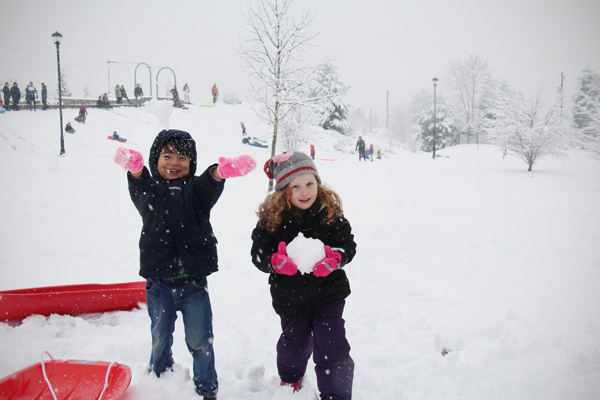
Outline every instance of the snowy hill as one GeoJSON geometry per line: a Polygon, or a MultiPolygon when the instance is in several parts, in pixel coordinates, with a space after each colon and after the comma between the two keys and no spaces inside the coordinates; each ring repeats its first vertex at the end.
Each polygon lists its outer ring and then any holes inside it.
{"type": "MultiPolygon", "coordinates": [[[[355,363],[354,398],[359,399],[600,399],[600,249],[600,163],[582,152],[570,151],[567,161],[541,160],[531,173],[520,159],[502,156],[494,146],[461,146],[439,151],[445,157],[432,160],[430,155],[387,150],[384,140],[364,138],[385,153],[384,159],[361,163],[352,152],[356,139],[317,133],[309,141],[316,144],[318,169],[323,181],[340,194],[358,246],[356,259],[346,267],[353,292],[348,299],[344,317],[355,363]]],[[[129,108],[109,111],[91,109],[86,125],[74,123],[76,134],[65,134],[66,156],[59,157],[59,111],[10,112],[0,115],[0,147],[2,154],[0,205],[0,290],[66,284],[138,281],[138,243],[141,220],[129,198],[125,174],[111,159],[120,144],[106,139],[114,131],[129,139],[126,145],[147,155],[154,137],[162,129],[156,117],[143,109],[129,108]]],[[[229,180],[211,218],[219,244],[220,271],[209,277],[215,329],[215,349],[220,385],[219,400],[312,399],[316,382],[310,366],[305,389],[294,395],[279,386],[275,366],[275,344],[280,332],[279,321],[271,307],[266,276],[252,265],[249,254],[257,206],[266,195],[267,179],[261,169],[271,151],[241,144],[240,120],[245,122],[249,134],[267,139],[271,130],[245,105],[220,105],[214,108],[173,109],[169,127],[189,131],[197,142],[199,171],[218,159],[246,153],[256,157],[258,168],[246,177],[229,180]]],[[[144,310],[81,317],[63,316],[30,316],[19,327],[0,322],[0,378],[38,361],[43,350],[61,359],[92,359],[123,362],[133,369],[129,400],[196,399],[189,373],[191,365],[179,320],[173,349],[177,369],[158,380],[146,374],[150,348],[149,318],[144,310]]],[[[64,119],[74,121],[76,110],[65,110],[64,119]]]]}

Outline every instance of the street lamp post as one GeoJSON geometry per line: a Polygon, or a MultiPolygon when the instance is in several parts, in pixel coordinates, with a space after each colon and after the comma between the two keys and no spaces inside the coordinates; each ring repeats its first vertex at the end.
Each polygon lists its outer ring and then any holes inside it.
{"type": "Polygon", "coordinates": [[[434,77],[432,80],[434,88],[434,104],[433,121],[434,125],[433,134],[433,154],[432,158],[435,159],[436,155],[436,90],[438,79],[434,77]]]}
{"type": "Polygon", "coordinates": [[[61,147],[60,152],[60,157],[65,153],[64,144],[63,126],[62,107],[62,89],[61,80],[60,63],[59,48],[62,38],[62,36],[58,31],[51,35],[56,46],[57,54],[58,76],[59,105],[60,121],[60,127],[61,131],[60,142],[61,147]]]}

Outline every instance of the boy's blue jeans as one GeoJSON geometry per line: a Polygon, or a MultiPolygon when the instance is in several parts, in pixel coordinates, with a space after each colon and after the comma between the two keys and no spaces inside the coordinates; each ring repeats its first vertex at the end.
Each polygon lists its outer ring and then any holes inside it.
{"type": "Polygon", "coordinates": [[[193,365],[194,381],[197,393],[202,396],[215,397],[218,390],[218,385],[213,348],[212,315],[211,305],[207,288],[207,280],[205,276],[172,279],[164,278],[148,278],[146,284],[146,292],[148,311],[151,320],[152,350],[150,361],[150,368],[158,377],[167,370],[172,368],[174,361],[172,355],[173,334],[177,317],[176,311],[181,311],[184,324],[186,345],[193,357],[193,365]]]}

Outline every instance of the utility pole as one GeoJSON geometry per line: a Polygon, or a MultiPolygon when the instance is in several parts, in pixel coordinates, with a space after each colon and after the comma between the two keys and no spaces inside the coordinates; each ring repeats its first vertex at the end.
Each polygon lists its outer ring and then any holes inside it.
{"type": "Polygon", "coordinates": [[[386,135],[388,132],[389,114],[389,91],[387,91],[386,108],[386,135]]]}

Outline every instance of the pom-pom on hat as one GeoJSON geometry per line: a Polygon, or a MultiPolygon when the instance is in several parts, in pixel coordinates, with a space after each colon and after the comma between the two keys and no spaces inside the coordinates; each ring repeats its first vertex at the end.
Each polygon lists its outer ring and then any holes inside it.
{"type": "Polygon", "coordinates": [[[264,170],[269,179],[276,179],[275,190],[279,191],[286,187],[289,182],[298,177],[308,173],[314,174],[319,184],[321,180],[313,160],[306,154],[299,152],[284,152],[284,153],[277,155],[270,159],[265,163],[264,170]]]}

